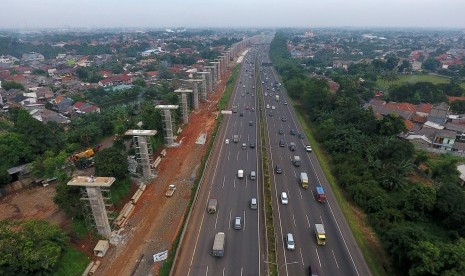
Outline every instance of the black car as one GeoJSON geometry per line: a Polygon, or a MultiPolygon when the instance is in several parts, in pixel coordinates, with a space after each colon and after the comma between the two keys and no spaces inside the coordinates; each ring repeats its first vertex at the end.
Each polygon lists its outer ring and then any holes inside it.
{"type": "Polygon", "coordinates": [[[278,133],[281,135],[284,134],[284,133],[283,129],[279,129],[278,133]]]}
{"type": "Polygon", "coordinates": [[[304,139],[304,134],[303,133],[299,133],[298,136],[300,139],[304,139]]]}
{"type": "Polygon", "coordinates": [[[284,115],[281,119],[281,121],[286,122],[287,121],[287,117],[285,116],[284,115]]]}
{"type": "Polygon", "coordinates": [[[256,144],[254,143],[250,143],[250,148],[255,148],[256,144]]]}
{"type": "Polygon", "coordinates": [[[280,166],[276,165],[275,167],[275,171],[277,174],[281,174],[282,172],[282,170],[280,166]]]}
{"type": "Polygon", "coordinates": [[[270,111],[269,116],[272,117],[273,115],[272,111],[271,113],[270,111]]]}
{"type": "Polygon", "coordinates": [[[295,135],[296,133],[297,132],[293,129],[290,130],[290,135],[295,135]]]}
{"type": "Polygon", "coordinates": [[[283,139],[280,139],[279,144],[280,147],[285,147],[285,143],[283,139]]]}

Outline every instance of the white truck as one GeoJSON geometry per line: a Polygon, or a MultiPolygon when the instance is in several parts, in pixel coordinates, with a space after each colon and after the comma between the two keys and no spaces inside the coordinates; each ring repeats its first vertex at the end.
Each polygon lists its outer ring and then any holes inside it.
{"type": "Polygon", "coordinates": [[[239,179],[242,179],[244,176],[244,171],[242,170],[238,170],[238,175],[237,175],[239,179]]]}
{"type": "Polygon", "coordinates": [[[212,254],[216,257],[222,257],[224,256],[225,238],[225,233],[223,232],[218,232],[215,236],[213,246],[212,254]]]}
{"type": "Polygon", "coordinates": [[[302,188],[308,188],[309,185],[309,181],[308,176],[306,172],[301,172],[300,177],[300,181],[302,188]]]}
{"type": "Polygon", "coordinates": [[[279,95],[275,95],[275,99],[277,103],[278,102],[280,98],[279,95]]]}
{"type": "Polygon", "coordinates": [[[172,185],[169,185],[168,189],[165,194],[166,197],[172,197],[176,189],[175,185],[171,184],[172,185]]]}

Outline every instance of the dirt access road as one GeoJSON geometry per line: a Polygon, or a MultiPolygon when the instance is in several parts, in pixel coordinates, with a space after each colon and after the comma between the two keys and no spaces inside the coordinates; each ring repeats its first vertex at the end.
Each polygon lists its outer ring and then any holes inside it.
{"type": "MultiPolygon", "coordinates": [[[[167,149],[167,156],[163,158],[158,169],[158,176],[147,186],[146,190],[136,206],[135,213],[125,228],[120,230],[116,246],[113,246],[104,258],[97,275],[157,275],[160,263],[154,264],[152,255],[165,250],[170,250],[174,239],[181,225],[187,205],[191,196],[191,189],[198,172],[201,160],[205,153],[213,131],[217,114],[217,103],[225,88],[225,81],[218,85],[214,94],[209,94],[207,103],[201,103],[199,111],[189,114],[189,123],[183,127],[183,131],[178,137],[176,141],[180,146],[167,149]],[[177,189],[173,197],[167,199],[164,194],[169,184],[175,184],[177,189]],[[207,133],[207,139],[205,145],[194,144],[201,133],[207,133]]],[[[229,77],[231,71],[228,71],[225,79],[229,77]]]]}

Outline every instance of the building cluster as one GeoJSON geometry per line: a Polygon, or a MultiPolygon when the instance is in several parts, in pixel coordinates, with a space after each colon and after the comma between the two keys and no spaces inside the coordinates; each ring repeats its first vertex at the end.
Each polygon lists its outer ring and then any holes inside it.
{"type": "MultiPolygon", "coordinates": [[[[56,40],[46,41],[39,36],[32,36],[22,41],[26,45],[48,45],[47,52],[34,52],[28,51],[15,56],[6,52],[0,56],[0,90],[0,106],[3,112],[8,112],[9,108],[20,107],[27,109],[34,117],[43,121],[53,121],[67,124],[72,117],[91,112],[99,112],[101,107],[91,102],[72,101],[74,95],[81,95],[90,89],[104,88],[109,93],[118,90],[131,88],[135,80],[144,81],[148,86],[157,84],[160,79],[198,79],[204,82],[205,90],[211,91],[216,83],[225,72],[226,64],[235,54],[228,49],[235,49],[233,43],[244,41],[245,34],[232,32],[193,32],[167,30],[156,32],[141,32],[106,34],[71,35],[66,41],[58,34],[56,40]],[[12,82],[16,85],[11,87],[12,82]]],[[[206,95],[201,93],[201,100],[205,99],[206,95]]]]}
{"type": "Polygon", "coordinates": [[[324,66],[320,69],[332,69],[341,68],[347,70],[350,64],[368,63],[376,59],[385,60],[386,56],[392,54],[399,58],[398,62],[408,61],[411,66],[410,72],[418,72],[424,69],[423,63],[431,57],[437,62],[437,69],[450,70],[455,70],[454,66],[463,66],[465,63],[465,33],[449,33],[438,35],[433,32],[423,32],[395,31],[390,32],[385,30],[375,31],[371,33],[366,33],[362,30],[346,31],[326,29],[320,30],[308,31],[301,35],[297,35],[288,44],[288,49],[292,57],[302,59],[316,59],[324,61],[324,66]]]}

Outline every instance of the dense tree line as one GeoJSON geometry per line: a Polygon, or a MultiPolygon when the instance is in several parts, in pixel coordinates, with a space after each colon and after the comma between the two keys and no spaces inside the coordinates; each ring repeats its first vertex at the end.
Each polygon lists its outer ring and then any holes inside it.
{"type": "Polygon", "coordinates": [[[283,79],[284,84],[290,96],[301,103],[301,111],[310,121],[317,139],[332,158],[333,171],[339,184],[355,202],[365,210],[368,220],[392,259],[399,275],[460,275],[465,270],[465,261],[460,257],[465,251],[465,196],[462,189],[457,186],[458,174],[455,168],[456,159],[439,162],[429,159],[425,153],[415,151],[411,143],[397,138],[397,134],[406,129],[402,119],[392,115],[377,119],[371,111],[361,108],[360,89],[348,81],[338,93],[329,93],[327,86],[324,82],[308,77],[302,68],[291,60],[286,46],[287,38],[285,34],[279,32],[271,43],[270,54],[271,60],[283,79]],[[428,163],[431,169],[424,172],[433,180],[432,184],[411,181],[409,177],[423,163],[428,163]]]}
{"type": "Polygon", "coordinates": [[[443,84],[435,84],[428,82],[419,82],[414,84],[406,84],[392,87],[389,92],[388,100],[399,102],[407,102],[415,104],[418,104],[422,102],[432,103],[447,102],[447,96],[461,96],[464,94],[465,90],[459,85],[455,83],[443,84]]]}

